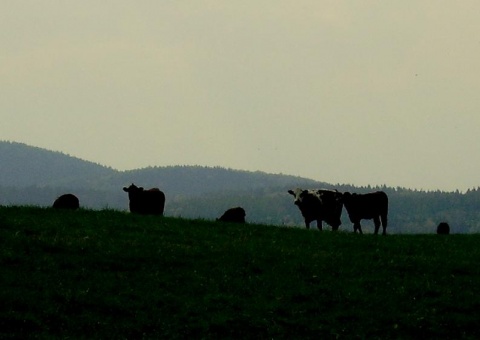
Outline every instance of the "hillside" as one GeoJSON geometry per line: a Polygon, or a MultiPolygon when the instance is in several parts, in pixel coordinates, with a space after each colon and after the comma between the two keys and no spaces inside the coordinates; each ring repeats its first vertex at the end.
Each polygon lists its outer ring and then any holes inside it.
{"type": "Polygon", "coordinates": [[[0,186],[20,188],[27,187],[55,187],[79,189],[117,191],[127,184],[135,182],[145,187],[158,187],[174,196],[181,195],[195,196],[213,192],[236,191],[245,191],[297,183],[304,185],[319,185],[320,183],[308,179],[285,175],[276,175],[259,172],[242,171],[217,167],[187,166],[175,166],[151,167],[127,171],[120,171],[61,153],[13,142],[0,142],[0,186]]]}
{"type": "MultiPolygon", "coordinates": [[[[292,203],[292,198],[286,191],[296,187],[311,188],[335,188],[342,192],[346,191],[362,193],[377,190],[384,190],[390,197],[389,233],[433,233],[439,222],[446,221],[451,225],[453,233],[480,233],[480,190],[474,189],[465,193],[453,192],[428,192],[383,186],[379,187],[358,187],[342,184],[335,185],[289,175],[242,171],[217,167],[187,166],[158,166],[126,171],[121,171],[56,152],[11,142],[0,142],[0,205],[29,205],[50,206],[56,197],[68,191],[78,196],[82,207],[97,209],[110,208],[120,210],[128,210],[128,198],[121,188],[132,183],[145,187],[158,187],[165,192],[167,198],[165,215],[176,217],[215,219],[230,207],[243,206],[247,212],[247,221],[266,224],[293,226],[303,226],[303,220],[299,211],[292,203]]],[[[341,230],[351,230],[351,224],[344,211],[341,230]]],[[[372,221],[364,221],[364,229],[367,233],[372,231],[372,221]]]]}
{"type": "Polygon", "coordinates": [[[70,156],[59,152],[55,152],[36,147],[30,146],[25,144],[1,141],[0,144],[0,186],[23,188],[22,187],[36,186],[40,187],[49,186],[81,187],[87,185],[97,178],[114,175],[118,172],[110,168],[70,156]]]}
{"type": "Polygon", "coordinates": [[[415,339],[479,339],[480,296],[477,292],[480,281],[480,235],[393,235],[385,237],[347,233],[321,233],[299,229],[254,225],[241,225],[195,220],[141,216],[112,211],[57,211],[50,209],[15,207],[0,207],[0,288],[0,339],[55,339],[59,338],[106,339],[180,339],[191,338],[214,339],[415,339]]]}

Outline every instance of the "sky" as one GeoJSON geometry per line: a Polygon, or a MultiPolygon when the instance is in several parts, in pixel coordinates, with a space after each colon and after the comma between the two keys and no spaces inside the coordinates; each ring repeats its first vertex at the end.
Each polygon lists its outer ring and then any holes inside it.
{"type": "Polygon", "coordinates": [[[383,185],[424,190],[462,191],[480,186],[480,1],[420,0],[385,1],[365,0],[253,0],[231,1],[209,0],[172,1],[144,0],[63,1],[57,0],[6,0],[0,2],[0,138],[57,151],[122,170],[136,169],[148,166],[197,165],[296,175],[334,184],[383,185]]]}

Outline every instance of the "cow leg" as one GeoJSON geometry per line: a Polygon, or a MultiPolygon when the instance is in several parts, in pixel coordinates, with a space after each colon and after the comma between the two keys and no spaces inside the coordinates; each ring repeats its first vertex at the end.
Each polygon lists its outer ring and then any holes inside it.
{"type": "Polygon", "coordinates": [[[305,223],[306,229],[310,229],[310,221],[305,220],[305,223]]]}
{"type": "Polygon", "coordinates": [[[387,215],[385,214],[386,215],[381,215],[381,218],[383,231],[382,235],[386,235],[387,221],[387,215]]]}
{"type": "Polygon", "coordinates": [[[355,222],[354,223],[354,233],[358,232],[357,231],[358,229],[359,233],[359,234],[363,234],[360,223],[359,221],[355,222]]]}
{"type": "Polygon", "coordinates": [[[317,220],[317,227],[321,232],[323,229],[322,220],[317,220]]]}
{"type": "Polygon", "coordinates": [[[375,230],[374,233],[375,235],[379,233],[378,232],[380,227],[380,220],[379,216],[375,216],[374,219],[375,230]]]}

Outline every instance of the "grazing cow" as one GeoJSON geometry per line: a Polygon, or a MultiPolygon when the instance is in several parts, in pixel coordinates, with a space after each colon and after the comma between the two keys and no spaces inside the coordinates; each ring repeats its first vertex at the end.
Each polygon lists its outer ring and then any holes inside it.
{"type": "Polygon", "coordinates": [[[442,235],[448,235],[450,232],[450,228],[449,224],[445,222],[441,222],[437,227],[437,234],[442,235]]]}
{"type": "Polygon", "coordinates": [[[232,208],[227,210],[221,217],[216,220],[219,221],[226,222],[245,223],[245,218],[246,214],[244,209],[240,207],[235,207],[237,208],[232,208]]]}
{"type": "Polygon", "coordinates": [[[352,194],[346,191],[343,195],[343,202],[349,216],[350,220],[354,225],[354,233],[358,230],[361,235],[362,233],[360,222],[361,219],[373,219],[375,226],[375,233],[377,235],[381,224],[383,228],[383,235],[386,235],[388,208],[388,197],[382,190],[377,192],[362,194],[352,194]]]}
{"type": "Polygon", "coordinates": [[[311,222],[317,220],[317,229],[322,230],[322,221],[324,221],[331,226],[333,231],[337,231],[341,224],[342,202],[342,194],[336,190],[305,190],[298,188],[294,190],[288,190],[288,193],[294,196],[294,204],[298,206],[304,218],[306,228],[309,229],[311,222]]]}
{"type": "Polygon", "coordinates": [[[165,197],[164,193],[157,188],[146,190],[142,187],[138,187],[133,184],[128,187],[124,187],[123,190],[128,193],[129,201],[129,208],[132,213],[144,214],[163,215],[165,203],[165,197]]]}
{"type": "Polygon", "coordinates": [[[74,210],[79,208],[79,200],[75,195],[71,194],[65,194],[60,196],[54,201],[54,202],[52,207],[56,209],[69,209],[74,210]]]}

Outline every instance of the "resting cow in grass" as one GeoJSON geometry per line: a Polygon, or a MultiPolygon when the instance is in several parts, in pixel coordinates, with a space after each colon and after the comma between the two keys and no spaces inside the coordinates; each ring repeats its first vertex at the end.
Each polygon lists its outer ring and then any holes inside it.
{"type": "Polygon", "coordinates": [[[332,227],[332,230],[336,231],[341,224],[342,202],[342,194],[335,190],[305,190],[298,188],[294,190],[288,190],[288,193],[294,196],[294,204],[297,205],[301,212],[305,222],[306,228],[309,229],[311,222],[317,220],[317,229],[322,230],[322,221],[324,221],[332,227]]]}
{"type": "Polygon", "coordinates": [[[381,224],[383,228],[383,235],[386,235],[388,208],[388,197],[384,192],[380,191],[376,192],[363,194],[352,194],[346,191],[343,195],[343,202],[349,216],[350,220],[354,225],[354,233],[358,230],[361,235],[362,231],[360,221],[362,219],[373,219],[375,226],[375,233],[377,235],[381,224]]]}
{"type": "Polygon", "coordinates": [[[79,200],[75,195],[71,194],[65,194],[60,196],[54,201],[54,202],[52,207],[56,209],[69,209],[74,210],[79,208],[79,200]]]}
{"type": "Polygon", "coordinates": [[[437,234],[442,235],[446,235],[450,234],[450,227],[448,223],[446,222],[441,222],[437,227],[437,234]]]}
{"type": "Polygon", "coordinates": [[[232,208],[227,210],[221,217],[216,220],[219,221],[226,222],[245,223],[245,218],[246,214],[244,209],[240,207],[235,207],[237,208],[232,208]]]}
{"type": "Polygon", "coordinates": [[[123,190],[128,193],[129,201],[129,208],[132,213],[142,214],[163,215],[165,203],[165,197],[164,193],[157,188],[146,190],[142,187],[138,187],[133,184],[128,187],[124,187],[123,190]]]}

